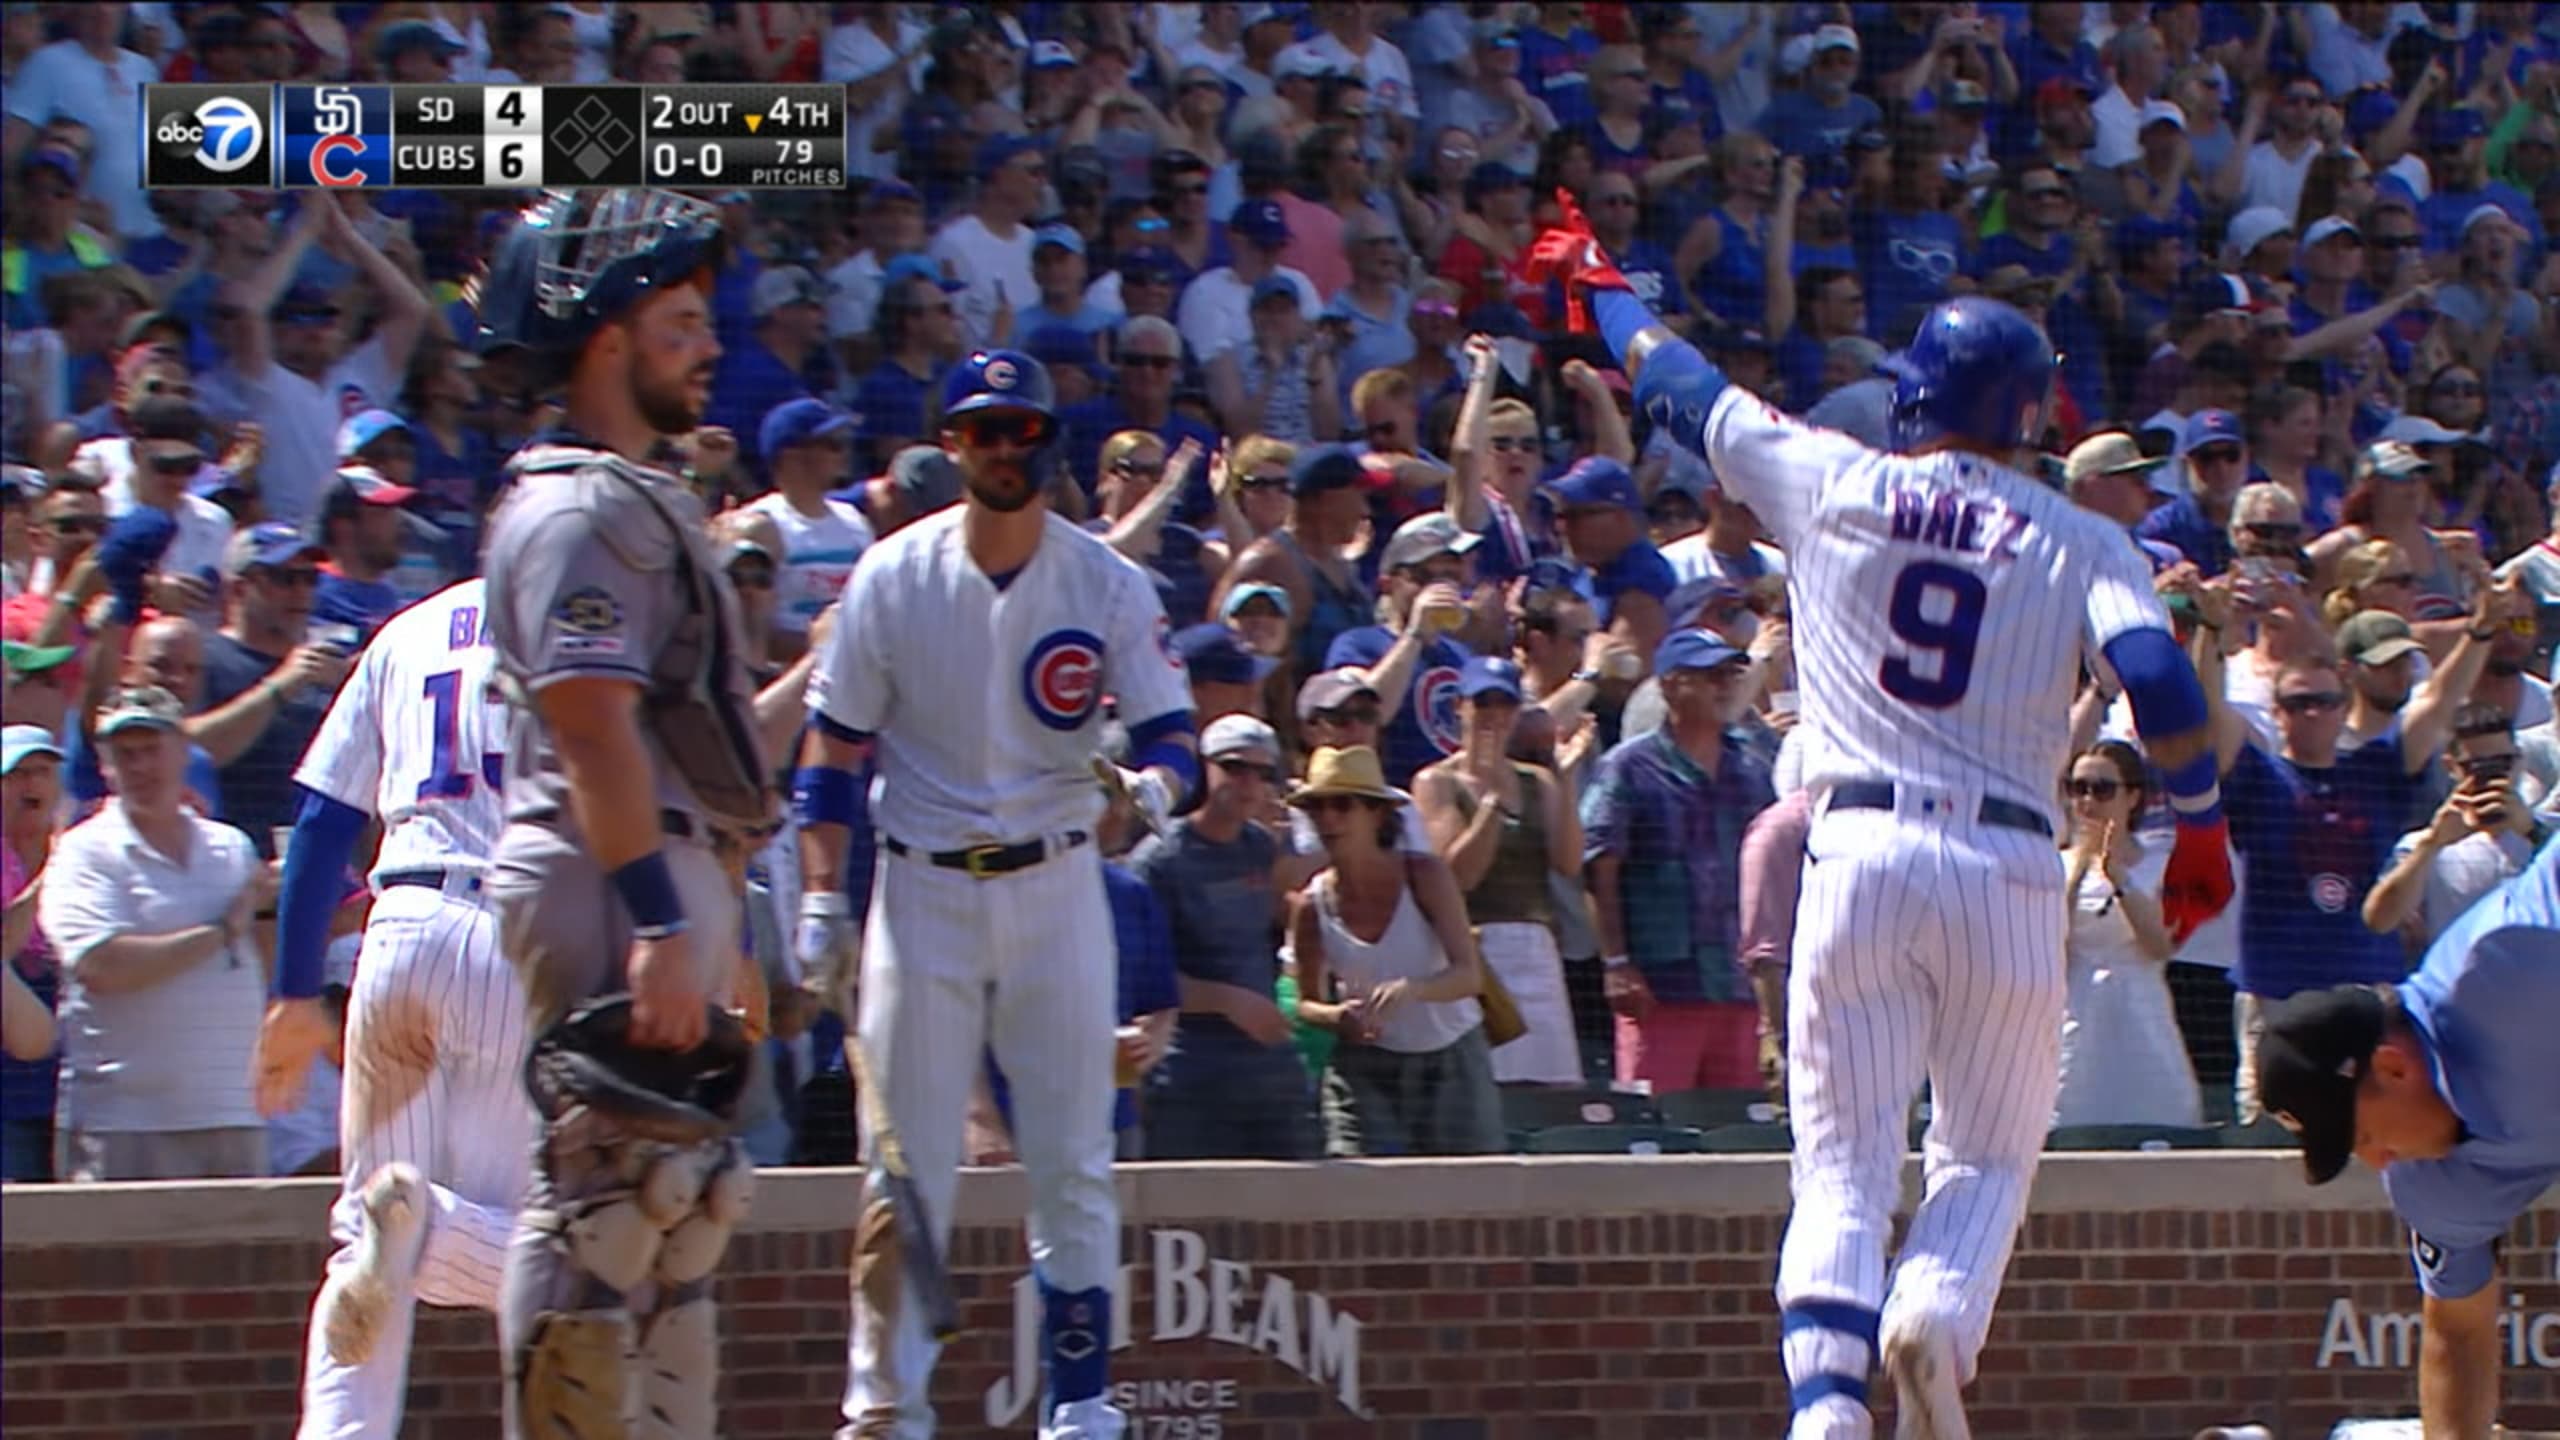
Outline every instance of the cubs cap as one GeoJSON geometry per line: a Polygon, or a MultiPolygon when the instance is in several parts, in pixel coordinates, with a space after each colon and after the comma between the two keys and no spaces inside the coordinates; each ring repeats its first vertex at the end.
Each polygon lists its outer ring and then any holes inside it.
{"type": "Polygon", "coordinates": [[[1672,631],[1658,646],[1654,658],[1654,672],[1658,675],[1690,670],[1712,670],[1736,660],[1747,658],[1744,652],[1710,631],[1698,628],[1672,631]]]}
{"type": "Polygon", "coordinates": [[[1316,673],[1302,683],[1296,699],[1296,711],[1302,723],[1325,711],[1339,709],[1362,694],[1380,699],[1378,689],[1363,671],[1353,666],[1316,673]]]}
{"type": "Polygon", "coordinates": [[[1228,225],[1231,233],[1264,245],[1275,246],[1285,245],[1291,238],[1291,229],[1278,202],[1270,199],[1248,199],[1239,204],[1231,214],[1228,225]]]}
{"type": "Polygon", "coordinates": [[[1499,695],[1517,704],[1524,699],[1521,667],[1509,658],[1484,655],[1470,658],[1461,669],[1458,687],[1459,697],[1471,700],[1487,694],[1499,695]]]}
{"type": "Polygon", "coordinates": [[[909,507],[918,513],[930,513],[956,502],[960,497],[963,482],[957,463],[938,445],[920,444],[909,446],[897,452],[890,462],[888,476],[909,507]]]}
{"type": "Polygon", "coordinates": [[[1276,658],[1260,655],[1248,648],[1239,634],[1222,623],[1210,622],[1189,626],[1173,634],[1170,645],[1176,657],[1182,661],[1194,682],[1259,684],[1280,664],[1276,658]]]}
{"type": "Polygon", "coordinates": [[[2181,433],[2177,452],[2182,456],[2209,445],[2220,443],[2245,444],[2245,432],[2238,419],[2230,411],[2219,409],[2205,409],[2187,418],[2181,433]]]}
{"type": "Polygon", "coordinates": [[[768,462],[790,447],[849,433],[855,425],[851,415],[816,398],[803,396],[786,402],[768,411],[758,428],[758,451],[768,462]]]}
{"type": "Polygon", "coordinates": [[[2263,1006],[2264,1030],[2256,1049],[2258,1096],[2265,1111],[2302,1139],[2306,1176],[2314,1185],[2327,1183],[2343,1170],[2353,1151],[2358,1086],[2387,1030],[2388,1007],[2380,991],[2370,986],[2349,985],[2295,994],[2263,1006]]]}
{"type": "Polygon", "coordinates": [[[1233,713],[1221,717],[1210,724],[1203,733],[1200,744],[1202,758],[1212,760],[1237,754],[1256,754],[1271,762],[1276,762],[1280,752],[1278,737],[1272,727],[1257,718],[1241,713],[1233,713]]]}
{"type": "Polygon", "coordinates": [[[56,743],[52,734],[40,726],[29,724],[16,724],[0,729],[0,774],[12,773],[24,759],[37,755],[49,755],[58,761],[64,758],[64,753],[56,743]]]}
{"type": "Polygon", "coordinates": [[[282,567],[306,555],[316,558],[325,557],[325,550],[311,542],[292,525],[281,522],[267,522],[237,532],[227,547],[222,568],[226,577],[238,579],[253,569],[282,567]]]}
{"type": "Polygon", "coordinates": [[[1663,606],[1666,622],[1676,628],[1693,628],[1705,625],[1712,614],[1736,605],[1748,605],[1749,593],[1741,584],[1729,579],[1713,576],[1702,576],[1679,584],[1665,600],[1663,606]]]}
{"type": "Polygon", "coordinates": [[[1250,293],[1249,306],[1256,308],[1273,301],[1285,301],[1294,304],[1300,299],[1296,286],[1285,276],[1274,274],[1265,277],[1254,285],[1250,293]]]}
{"type": "Polygon", "coordinates": [[[1039,227],[1034,233],[1034,253],[1053,246],[1077,255],[1087,254],[1087,248],[1083,236],[1071,226],[1064,224],[1050,224],[1039,227]]]}
{"type": "Polygon", "coordinates": [[[376,59],[385,64],[404,54],[421,51],[447,57],[462,53],[466,48],[445,35],[428,21],[410,20],[391,25],[380,34],[376,44],[376,59]]]}
{"type": "Polygon", "coordinates": [[[2387,611],[2365,610],[2354,615],[2339,628],[2336,639],[2339,654],[2349,661],[2370,666],[2383,665],[2424,648],[2415,640],[2408,621],[2387,611]]]}
{"type": "Polygon", "coordinates": [[[2063,460],[2063,476],[2066,487],[2075,487],[2093,478],[2133,474],[2155,475],[2167,465],[2166,457],[2146,456],[2133,436],[2120,432],[2107,432],[2088,437],[2072,448],[2063,460]]]}
{"type": "Polygon", "coordinates": [[[1408,520],[1398,527],[1386,545],[1381,560],[1382,571],[1389,572],[1419,564],[1441,554],[1466,554],[1480,544],[1481,536],[1464,531],[1446,512],[1432,512],[1408,520]]]}
{"type": "Polygon", "coordinates": [[[1042,40],[1034,43],[1030,52],[1029,67],[1036,70],[1073,69],[1080,63],[1071,48],[1062,42],[1054,40],[1042,40]]]}
{"type": "Polygon", "coordinates": [[[1814,32],[1812,50],[1816,56],[1831,50],[1844,49],[1856,54],[1860,49],[1860,44],[1856,31],[1848,25],[1829,24],[1820,27],[1814,32]]]}
{"type": "Polygon", "coordinates": [[[1563,474],[1542,488],[1560,509],[1606,506],[1616,506],[1633,512],[1642,510],[1641,495],[1632,475],[1622,463],[1604,456],[1589,456],[1577,462],[1563,474]]]}

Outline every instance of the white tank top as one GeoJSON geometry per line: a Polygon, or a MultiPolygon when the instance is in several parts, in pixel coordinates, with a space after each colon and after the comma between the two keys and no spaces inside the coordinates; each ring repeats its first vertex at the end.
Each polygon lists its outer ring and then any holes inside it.
{"type": "MultiPolygon", "coordinates": [[[[1420,980],[1437,973],[1448,963],[1445,953],[1416,899],[1410,882],[1403,885],[1389,926],[1376,942],[1364,942],[1350,931],[1338,911],[1335,872],[1327,868],[1312,884],[1326,960],[1344,996],[1361,995],[1390,979],[1420,980]]],[[[1445,1002],[1406,1002],[1389,1015],[1374,1045],[1398,1053],[1423,1054],[1446,1048],[1482,1023],[1481,1007],[1474,998],[1445,1002]]]]}

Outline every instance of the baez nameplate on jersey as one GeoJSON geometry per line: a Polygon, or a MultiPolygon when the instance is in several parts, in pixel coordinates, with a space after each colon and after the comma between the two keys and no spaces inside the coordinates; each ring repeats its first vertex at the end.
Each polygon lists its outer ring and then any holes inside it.
{"type": "Polygon", "coordinates": [[[143,171],[147,188],[280,188],[513,189],[653,186],[729,190],[841,189],[847,176],[847,109],[843,87],[819,85],[203,85],[146,85],[143,171]]]}

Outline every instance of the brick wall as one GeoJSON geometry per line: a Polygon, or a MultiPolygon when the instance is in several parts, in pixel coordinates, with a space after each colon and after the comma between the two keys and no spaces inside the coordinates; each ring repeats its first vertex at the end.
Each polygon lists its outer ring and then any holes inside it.
{"type": "MultiPolygon", "coordinates": [[[[1115,1377],[1141,1386],[1139,1440],[1274,1440],[1769,1436],[1784,1412],[1769,1286],[1786,1203],[1783,1156],[1136,1168],[1122,1172],[1130,1345],[1116,1357],[1115,1377]]],[[[2206,1424],[2255,1420],[2291,1437],[2322,1436],[2337,1418],[2413,1411],[2412,1337],[2393,1316],[2418,1308],[2400,1235],[2367,1176],[2309,1191],[2288,1156],[2202,1154],[2048,1159],[1972,1404],[1983,1437],[2185,1437],[2206,1424]]],[[[9,1189],[0,1204],[0,1422],[12,1440],[282,1437],[292,1432],[303,1325],[319,1271],[328,1187],[305,1183],[9,1189]]],[[[828,1435],[842,1382],[848,1173],[770,1171],[726,1272],[726,1431],[735,1440],[828,1435]]],[[[1020,1176],[991,1172],[966,1179],[954,1245],[971,1333],[947,1356],[936,1390],[945,1435],[1028,1434],[1013,1391],[1020,1176]]],[[[2507,1291],[2520,1297],[2526,1357],[2506,1374],[2509,1424],[2560,1429],[2560,1196],[2547,1195],[2510,1238],[2507,1291]]],[[[420,1325],[407,1436],[492,1437],[498,1397],[488,1318],[431,1311],[420,1325]]]]}

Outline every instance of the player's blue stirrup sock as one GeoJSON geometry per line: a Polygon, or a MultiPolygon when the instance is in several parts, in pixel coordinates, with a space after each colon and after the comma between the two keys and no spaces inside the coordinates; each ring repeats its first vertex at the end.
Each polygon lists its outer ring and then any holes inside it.
{"type": "Polygon", "coordinates": [[[1847,1301],[1809,1298],[1788,1304],[1782,1312],[1782,1357],[1790,1385],[1791,1412],[1803,1412],[1834,1398],[1862,1408],[1867,1404],[1868,1378],[1878,1345],[1879,1315],[1875,1310],[1847,1301]]]}
{"type": "Polygon", "coordinates": [[[1044,1413],[1055,1406],[1098,1397],[1105,1389],[1111,1340],[1112,1296],[1107,1286],[1069,1292],[1057,1288],[1042,1276],[1037,1283],[1045,1305],[1042,1326],[1049,1394],[1044,1413]]]}

